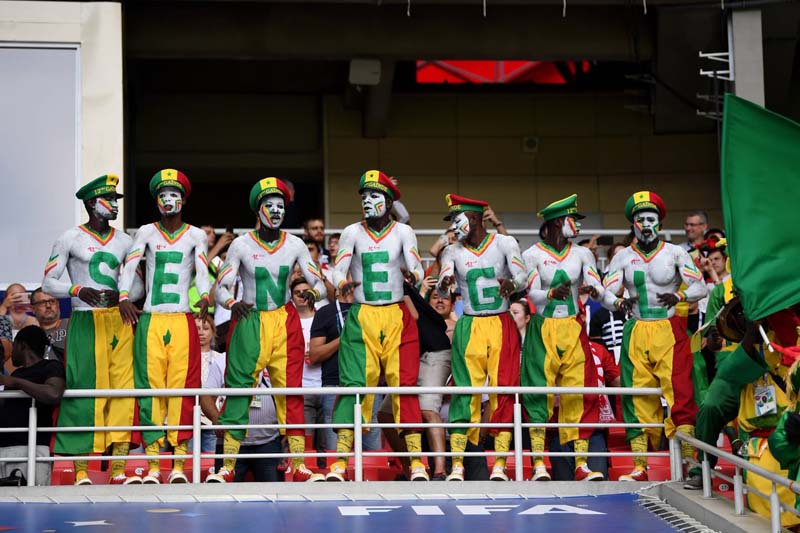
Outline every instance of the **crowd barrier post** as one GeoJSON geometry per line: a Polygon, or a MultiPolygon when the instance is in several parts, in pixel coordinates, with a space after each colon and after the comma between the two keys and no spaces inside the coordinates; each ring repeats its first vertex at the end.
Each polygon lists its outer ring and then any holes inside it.
{"type": "Polygon", "coordinates": [[[31,406],[29,410],[28,446],[27,479],[27,486],[34,486],[35,483],[37,445],[37,411],[35,399],[31,399],[31,406]]]}

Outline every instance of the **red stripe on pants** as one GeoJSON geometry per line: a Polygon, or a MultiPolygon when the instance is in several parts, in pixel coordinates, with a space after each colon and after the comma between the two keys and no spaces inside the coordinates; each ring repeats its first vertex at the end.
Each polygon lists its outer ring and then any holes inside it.
{"type": "Polygon", "coordinates": [[[694,426],[697,413],[697,406],[694,400],[694,390],[692,378],[693,358],[689,338],[683,326],[682,320],[676,315],[669,319],[675,341],[672,359],[672,380],[674,403],[671,407],[670,416],[676,427],[682,425],[690,425],[694,426]]]}
{"type": "MultiPolygon", "coordinates": [[[[496,382],[496,386],[518,386],[520,382],[520,356],[521,350],[519,333],[511,313],[503,313],[498,315],[501,325],[501,344],[496,382]]],[[[497,394],[497,406],[490,419],[490,423],[503,423],[513,421],[513,415],[514,395],[504,394],[497,394]]],[[[494,435],[502,431],[509,431],[509,428],[492,428],[489,433],[494,435]]]]}
{"type": "MultiPolygon", "coordinates": [[[[287,355],[285,374],[286,374],[286,387],[302,387],[302,379],[304,366],[305,344],[300,317],[293,303],[289,302],[285,307],[287,314],[285,325],[287,337],[286,343],[287,355]]],[[[304,397],[300,395],[288,395],[286,399],[286,424],[305,424],[304,409],[304,397]]],[[[304,435],[306,431],[302,428],[286,429],[286,435],[304,435]]]]}
{"type": "MultiPolygon", "coordinates": [[[[419,372],[420,352],[417,324],[411,315],[405,303],[400,301],[399,306],[402,312],[402,330],[399,349],[399,386],[416,386],[419,372]]],[[[400,408],[399,423],[421,423],[422,417],[417,395],[400,395],[400,408]]],[[[404,431],[412,431],[410,428],[404,431]]]]}
{"type": "MultiPolygon", "coordinates": [[[[184,388],[201,388],[201,374],[200,370],[201,358],[201,351],[198,331],[195,320],[192,313],[186,313],[189,343],[187,370],[184,388]]],[[[180,425],[192,425],[193,421],[194,397],[186,396],[182,398],[181,404],[180,425]]],[[[178,443],[191,438],[193,434],[192,430],[178,430],[178,443]]]]}

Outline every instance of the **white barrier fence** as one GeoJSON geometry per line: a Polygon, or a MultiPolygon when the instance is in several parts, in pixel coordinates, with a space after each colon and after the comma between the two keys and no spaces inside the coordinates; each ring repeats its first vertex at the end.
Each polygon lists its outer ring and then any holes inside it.
{"type": "MultiPolygon", "coordinates": [[[[354,424],[317,424],[205,425],[202,429],[269,428],[330,429],[353,428],[355,436],[353,451],[348,454],[329,452],[303,453],[302,457],[354,457],[354,481],[363,481],[363,456],[407,457],[413,455],[408,452],[364,452],[362,448],[362,430],[370,428],[419,428],[440,427],[444,428],[465,427],[465,424],[433,423],[408,424],[362,423],[360,396],[368,394],[442,394],[446,395],[505,394],[514,395],[513,421],[507,424],[495,423],[469,424],[469,427],[490,428],[512,428],[515,443],[522,443],[522,430],[527,428],[590,427],[602,428],[617,427],[634,428],[663,427],[663,423],[655,424],[596,423],[592,424],[523,423],[521,395],[534,394],[596,394],[640,396],[645,395],[661,396],[660,388],[583,387],[320,387],[316,388],[281,388],[259,389],[257,395],[342,395],[357,396],[354,408],[354,424]]],[[[143,430],[192,430],[194,444],[191,455],[159,455],[159,458],[192,459],[192,483],[200,483],[201,457],[228,458],[285,458],[299,455],[284,453],[258,454],[209,454],[201,452],[201,420],[200,396],[252,396],[255,389],[75,389],[65,391],[64,398],[129,397],[194,397],[193,425],[46,427],[37,427],[36,402],[32,400],[27,428],[0,428],[0,433],[15,433],[26,432],[28,436],[27,465],[27,485],[35,485],[35,463],[63,460],[93,460],[106,459],[96,455],[43,457],[36,457],[36,437],[38,432],[80,432],[102,430],[138,431],[143,430]]],[[[640,455],[670,457],[672,479],[680,479],[681,473],[680,449],[672,441],[669,452],[650,452],[646,454],[635,454],[631,452],[589,452],[580,454],[586,456],[627,456],[640,455]]],[[[523,452],[521,446],[516,446],[513,452],[467,452],[457,455],[472,456],[513,456],[515,460],[514,480],[523,481],[523,457],[533,457],[533,452],[523,452]]],[[[0,398],[27,398],[27,394],[17,391],[2,391],[0,398]]],[[[579,454],[572,452],[546,452],[538,455],[553,457],[573,457],[579,454]]],[[[26,457],[0,458],[0,462],[18,462],[26,457]]],[[[142,459],[141,455],[114,456],[115,459],[142,459]]],[[[452,452],[430,452],[429,456],[454,456],[452,452]]]]}
{"type": "Polygon", "coordinates": [[[746,514],[745,499],[746,493],[752,493],[770,502],[770,512],[771,532],[776,533],[781,532],[781,511],[787,511],[799,517],[800,512],[792,506],[786,506],[780,501],[777,489],[779,485],[787,488],[796,494],[800,494],[800,487],[792,481],[762,467],[750,463],[746,459],[719,449],[681,432],[676,432],[676,441],[686,441],[698,450],[725,460],[735,465],[735,473],[733,478],[716,471],[711,467],[707,457],[702,460],[703,497],[707,499],[712,498],[712,477],[718,477],[732,483],[734,487],[734,507],[736,515],[742,515],[746,514]],[[746,471],[766,479],[771,482],[771,490],[768,495],[752,487],[745,486],[743,481],[742,470],[746,471]]]}

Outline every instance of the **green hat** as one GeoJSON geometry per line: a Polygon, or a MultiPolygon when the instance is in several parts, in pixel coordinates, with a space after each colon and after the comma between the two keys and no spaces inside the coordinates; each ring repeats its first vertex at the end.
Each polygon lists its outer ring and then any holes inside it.
{"type": "Polygon", "coordinates": [[[118,176],[114,174],[106,174],[91,181],[80,188],[76,193],[76,198],[82,201],[87,201],[91,199],[111,193],[116,193],[116,198],[123,198],[122,194],[116,192],[116,188],[118,184],[119,180],[118,176]]]}
{"type": "Polygon", "coordinates": [[[283,197],[286,203],[293,201],[291,191],[283,180],[275,177],[269,177],[260,180],[252,187],[249,197],[249,203],[252,211],[258,211],[261,199],[269,195],[279,195],[283,197]]]}
{"type": "Polygon", "coordinates": [[[577,202],[577,194],[572,194],[571,196],[558,200],[550,204],[538,212],[537,215],[548,221],[569,215],[573,216],[577,219],[582,219],[586,217],[578,213],[577,202]]]}

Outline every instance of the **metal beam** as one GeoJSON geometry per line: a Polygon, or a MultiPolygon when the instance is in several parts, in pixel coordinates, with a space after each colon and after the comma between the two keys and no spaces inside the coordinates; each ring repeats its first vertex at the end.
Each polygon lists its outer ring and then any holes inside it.
{"type": "Polygon", "coordinates": [[[128,57],[199,59],[215,58],[238,59],[349,59],[355,57],[376,57],[400,60],[429,59],[616,60],[648,60],[653,54],[653,25],[639,6],[617,7],[570,7],[566,18],[562,17],[561,8],[528,6],[499,6],[491,8],[489,17],[483,19],[473,6],[421,6],[408,18],[404,6],[386,6],[295,4],[157,3],[130,3],[125,6],[126,53],[128,57]]]}

